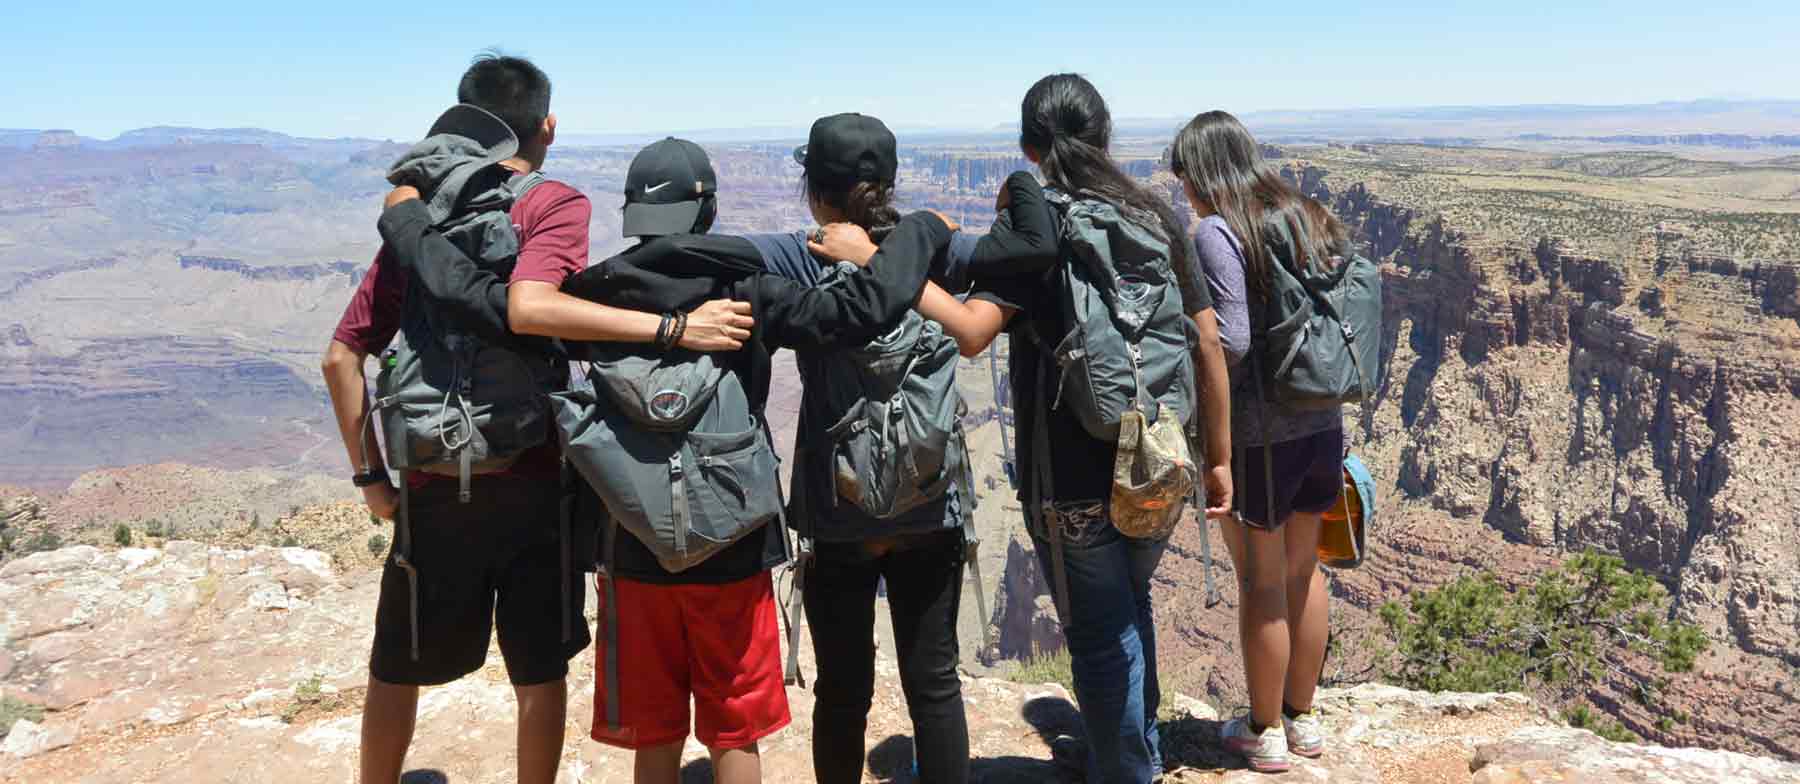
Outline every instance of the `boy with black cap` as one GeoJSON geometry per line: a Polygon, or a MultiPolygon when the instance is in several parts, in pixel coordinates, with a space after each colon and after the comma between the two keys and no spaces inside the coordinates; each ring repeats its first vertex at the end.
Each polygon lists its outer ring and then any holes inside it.
{"type": "MultiPolygon", "coordinates": [[[[553,783],[561,754],[566,705],[567,661],[588,644],[579,583],[566,582],[557,501],[561,493],[558,449],[547,433],[547,444],[524,453],[508,469],[471,476],[467,503],[458,502],[458,481],[420,472],[406,472],[411,516],[405,562],[391,557],[382,578],[362,728],[361,782],[397,782],[413,735],[419,686],[447,683],[482,667],[494,627],[518,701],[518,782],[553,783]]],[[[416,263],[426,254],[454,248],[436,226],[454,206],[461,180],[425,155],[410,155],[392,175],[426,188],[434,199],[427,204],[414,184],[394,188],[378,225],[385,243],[356,290],[334,334],[322,367],[351,465],[368,468],[353,478],[373,515],[392,520],[399,498],[372,433],[364,364],[368,355],[383,350],[399,331],[408,292],[418,292],[468,332],[487,340],[505,339],[511,325],[522,334],[571,312],[589,326],[584,335],[649,342],[660,318],[558,296],[562,282],[587,266],[590,204],[578,191],[537,174],[555,137],[556,119],[549,111],[550,82],[540,69],[520,57],[482,56],[461,76],[458,104],[433,127],[432,138],[461,138],[484,148],[479,154],[448,146],[436,150],[486,172],[494,162],[516,173],[506,185],[515,194],[508,213],[521,241],[510,278],[478,303],[445,295],[442,269],[416,263]]],[[[748,318],[721,301],[691,319],[685,346],[699,351],[737,347],[726,326],[747,337],[748,318]]]]}

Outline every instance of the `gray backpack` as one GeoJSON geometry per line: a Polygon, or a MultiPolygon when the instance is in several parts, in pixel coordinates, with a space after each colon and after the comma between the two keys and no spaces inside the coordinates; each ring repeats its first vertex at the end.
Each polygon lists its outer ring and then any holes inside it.
{"type": "MultiPolygon", "coordinates": [[[[873,519],[892,519],[943,496],[965,474],[969,458],[958,434],[965,404],[954,380],[959,357],[957,344],[939,325],[910,310],[895,329],[861,347],[824,352],[801,359],[808,392],[826,400],[834,499],[852,504],[873,519]]],[[[837,286],[855,267],[844,262],[826,272],[819,287],[837,286]]]]}
{"type": "Polygon", "coordinates": [[[605,721],[615,731],[620,725],[617,593],[614,584],[614,546],[622,529],[641,541],[670,573],[689,569],[783,515],[777,459],[765,423],[753,412],[738,376],[718,366],[711,355],[680,351],[654,358],[618,351],[607,358],[594,361],[584,383],[552,398],[566,462],[598,493],[608,519],[602,559],[606,591],[602,675],[606,684],[605,721]]]}
{"type": "MultiPolygon", "coordinates": [[[[416,471],[457,476],[460,502],[469,502],[471,475],[506,470],[523,452],[549,442],[549,394],[566,386],[567,365],[550,354],[487,342],[435,309],[416,278],[407,284],[398,339],[381,355],[373,402],[362,426],[369,428],[379,421],[387,464],[400,494],[390,561],[407,574],[412,660],[420,659],[418,567],[411,560],[410,486],[405,472],[416,471]]],[[[545,179],[539,172],[520,177],[490,161],[463,167],[474,175],[440,187],[433,196],[462,202],[453,206],[434,205],[438,231],[478,265],[502,278],[510,278],[521,242],[510,216],[511,206],[545,179]],[[450,198],[445,191],[472,191],[466,201],[450,198]],[[493,187],[472,185],[477,176],[493,187]]],[[[567,603],[563,611],[565,641],[573,636],[567,603]]],[[[565,520],[560,534],[566,548],[571,533],[565,520]]],[[[572,565],[565,556],[563,580],[570,582],[572,565]]],[[[508,155],[505,146],[489,157],[508,155]]]]}
{"type": "Polygon", "coordinates": [[[1170,238],[1145,225],[1156,226],[1155,216],[1129,216],[1109,201],[1095,197],[1074,198],[1046,188],[1045,198],[1059,207],[1062,217],[1062,245],[1067,256],[1060,266],[1059,304],[1070,331],[1053,346],[1042,346],[1054,356],[1060,368],[1053,407],[1069,406],[1088,433],[1100,441],[1117,442],[1122,414],[1136,406],[1154,417],[1159,409],[1173,411],[1182,423],[1189,423],[1196,408],[1191,330],[1171,259],[1170,238]]]}
{"type": "MultiPolygon", "coordinates": [[[[875,520],[891,520],[930,502],[940,500],[958,483],[964,488],[959,500],[964,538],[964,556],[974,581],[978,613],[986,618],[979,564],[979,537],[974,527],[975,487],[961,420],[967,409],[954,377],[960,356],[956,342],[936,323],[910,309],[894,329],[862,346],[801,356],[800,364],[808,395],[823,396],[826,403],[834,502],[848,502],[875,520]]],[[[786,683],[804,685],[797,662],[804,582],[811,551],[811,518],[802,520],[800,548],[788,599],[789,644],[784,676],[786,683]]],[[[857,268],[842,261],[825,272],[818,285],[822,288],[838,285],[857,268]]],[[[804,492],[803,476],[794,475],[795,494],[804,492]]]]}
{"type": "Polygon", "coordinates": [[[552,398],[566,459],[599,495],[612,521],[644,543],[668,572],[680,572],[698,564],[780,515],[777,461],[763,421],[752,412],[739,377],[716,364],[711,355],[674,352],[662,358],[621,352],[593,363],[586,382],[552,398]]]}
{"type": "MultiPolygon", "coordinates": [[[[522,453],[549,440],[548,394],[563,387],[568,374],[562,363],[547,353],[519,351],[515,347],[490,343],[460,328],[436,309],[415,282],[410,282],[403,308],[400,338],[381,355],[371,419],[379,419],[388,467],[400,471],[416,471],[459,476],[461,501],[468,502],[470,475],[505,470],[522,453]]],[[[507,180],[479,210],[440,226],[443,235],[479,265],[502,278],[509,277],[521,244],[509,216],[511,206],[545,178],[535,173],[507,180]]]]}
{"type": "Polygon", "coordinates": [[[1265,351],[1257,358],[1266,401],[1297,410],[1318,410],[1370,399],[1380,383],[1379,342],[1382,316],[1382,281],[1379,267],[1367,258],[1353,252],[1334,266],[1320,259],[1300,258],[1307,246],[1303,228],[1273,221],[1276,231],[1269,244],[1270,253],[1280,262],[1271,265],[1271,293],[1267,311],[1265,351]]]}
{"type": "MultiPolygon", "coordinates": [[[[1057,298],[1068,333],[1052,346],[1032,331],[1032,339],[1059,365],[1060,375],[1052,384],[1046,362],[1039,362],[1035,437],[1040,446],[1032,458],[1035,476],[1028,508],[1051,543],[1054,601],[1066,627],[1072,621],[1061,528],[1051,512],[1052,455],[1042,446],[1049,443],[1047,397],[1054,391],[1053,407],[1068,406],[1089,435],[1102,442],[1119,444],[1122,421],[1129,412],[1139,412],[1149,423],[1173,414],[1185,428],[1197,408],[1192,351],[1192,331],[1173,266],[1170,242],[1154,214],[1128,214],[1104,198],[1084,193],[1076,197],[1046,188],[1044,197],[1060,211],[1063,260],[1058,266],[1057,298]]],[[[1191,456],[1183,454],[1176,459],[1191,466],[1191,456]]],[[[1182,499],[1165,499],[1177,511],[1182,499]]]]}

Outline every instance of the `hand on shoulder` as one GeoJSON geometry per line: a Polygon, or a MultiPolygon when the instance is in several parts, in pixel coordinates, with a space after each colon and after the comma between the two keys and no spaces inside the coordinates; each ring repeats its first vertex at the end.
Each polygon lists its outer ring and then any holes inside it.
{"type": "Polygon", "coordinates": [[[840,222],[818,227],[807,240],[808,249],[825,264],[832,264],[841,261],[848,261],[864,267],[879,249],[864,229],[858,225],[840,222]]]}

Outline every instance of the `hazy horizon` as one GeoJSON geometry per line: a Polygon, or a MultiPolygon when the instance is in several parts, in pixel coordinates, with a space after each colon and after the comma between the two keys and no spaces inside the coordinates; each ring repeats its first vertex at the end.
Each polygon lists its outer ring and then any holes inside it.
{"type": "Polygon", "coordinates": [[[1659,101],[1783,96],[1800,84],[1800,61],[1776,30],[1800,27],[1800,6],[1774,0],[1731,0],[1704,5],[1663,0],[1544,9],[1459,0],[1392,0],[1350,8],[1317,0],[1296,0],[1275,13],[1254,5],[1206,7],[1160,0],[1095,13],[1094,4],[1044,1],[1023,10],[927,0],[877,11],[821,4],[588,4],[548,0],[500,18],[491,4],[441,0],[426,21],[413,9],[321,0],[302,6],[180,1],[150,6],[104,0],[79,6],[35,4],[12,9],[0,34],[0,65],[16,75],[1,92],[14,128],[66,128],[101,139],[140,127],[265,128],[304,137],[406,138],[453,97],[456,78],[475,53],[493,48],[534,58],[555,82],[554,109],[568,132],[632,135],[687,129],[802,127],[819,114],[860,110],[899,128],[992,129],[1011,122],[1025,88],[1044,74],[1070,70],[1090,76],[1120,118],[1182,117],[1216,107],[1240,113],[1393,110],[1417,107],[1553,105],[1630,106],[1659,101]]]}
{"type": "MultiPolygon", "coordinates": [[[[1573,104],[1539,103],[1483,105],[1413,105],[1266,109],[1239,114],[1253,129],[1281,133],[1311,133],[1350,138],[1382,134],[1355,132],[1356,123],[1396,126],[1462,123],[1472,138],[1501,138],[1515,133],[1482,133],[1492,128],[1477,123],[1509,123],[1520,126],[1517,134],[1556,131],[1575,120],[1655,114],[1663,124],[1584,131],[1578,128],[1563,128],[1572,137],[1641,133],[1646,135],[1719,134],[1766,136],[1800,134],[1800,99],[1772,98],[1704,98],[1629,104],[1573,104]],[[1721,121],[1707,110],[1767,113],[1774,118],[1735,117],[1721,121]],[[1674,123],[1682,121],[1703,123],[1684,127],[1674,123]],[[1758,119],[1774,119],[1775,125],[1757,123],[1758,119]]],[[[655,129],[617,130],[572,128],[565,122],[559,126],[559,139],[564,145],[601,146],[630,143],[670,135],[686,135],[710,141],[755,143],[804,139],[811,117],[802,122],[655,129]]],[[[132,135],[161,129],[218,133],[266,132],[309,141],[406,141],[417,137],[357,134],[309,135],[284,128],[241,124],[209,126],[186,123],[159,123],[128,126],[107,137],[65,125],[0,127],[0,134],[68,132],[87,140],[111,144],[132,135]]],[[[942,138],[1009,137],[1017,131],[1017,121],[986,125],[954,124],[888,123],[897,133],[942,138]]],[[[1115,125],[1121,137],[1164,131],[1157,125],[1179,126],[1186,116],[1115,116],[1115,125]]],[[[435,114],[419,117],[421,126],[435,114]]]]}

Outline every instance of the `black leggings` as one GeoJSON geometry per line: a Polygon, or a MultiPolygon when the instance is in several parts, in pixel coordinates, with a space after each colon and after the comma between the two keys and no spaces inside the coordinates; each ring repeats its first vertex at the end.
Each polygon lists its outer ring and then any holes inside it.
{"type": "Polygon", "coordinates": [[[866,727],[874,689],[874,605],[879,578],[885,578],[903,688],[913,726],[921,782],[960,784],[968,780],[969,740],[959,677],[956,625],[962,583],[963,535],[959,529],[892,539],[893,547],[877,555],[871,543],[820,543],[804,586],[805,611],[814,646],[817,671],[812,748],[815,776],[820,784],[855,784],[862,780],[866,727]]]}

